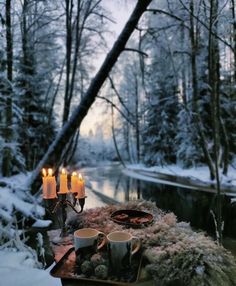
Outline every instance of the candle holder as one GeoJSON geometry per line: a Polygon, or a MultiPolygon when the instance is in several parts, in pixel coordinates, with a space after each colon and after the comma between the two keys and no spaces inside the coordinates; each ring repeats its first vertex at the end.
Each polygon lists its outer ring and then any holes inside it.
{"type": "Polygon", "coordinates": [[[63,193],[57,192],[58,198],[52,199],[48,199],[44,198],[45,205],[45,209],[49,212],[50,215],[54,215],[58,210],[59,209],[61,209],[62,213],[62,221],[60,237],[64,237],[68,234],[67,233],[66,223],[67,215],[66,209],[68,205],[72,210],[78,214],[82,213],[84,208],[86,196],[82,198],[77,198],[77,193],[72,193],[73,195],[73,203],[69,202],[71,201],[67,199],[67,193],[63,193]],[[78,211],[75,207],[78,200],[80,206],[80,210],[78,211]]]}
{"type": "MultiPolygon", "coordinates": [[[[70,193],[68,188],[68,181],[66,169],[62,168],[60,176],[60,183],[59,192],[57,192],[57,185],[55,176],[53,174],[53,168],[43,168],[42,171],[43,178],[42,176],[43,186],[42,185],[43,192],[43,196],[45,203],[45,209],[52,215],[56,213],[59,208],[62,212],[62,219],[61,232],[60,236],[62,237],[66,236],[67,232],[66,225],[67,214],[66,209],[68,205],[72,210],[78,214],[82,213],[85,203],[85,183],[83,178],[81,174],[77,175],[76,171],[72,173],[70,184],[69,183],[70,188],[70,193]],[[67,194],[71,193],[73,196],[73,202],[67,199],[67,194]],[[75,207],[78,200],[80,207],[80,212],[75,207]]],[[[58,220],[59,224],[61,222],[58,220]]]]}

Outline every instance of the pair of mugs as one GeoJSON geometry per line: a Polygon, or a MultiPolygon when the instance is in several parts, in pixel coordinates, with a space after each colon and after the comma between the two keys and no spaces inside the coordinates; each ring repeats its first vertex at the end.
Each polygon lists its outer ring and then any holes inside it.
{"type": "Polygon", "coordinates": [[[95,229],[89,228],[85,228],[74,231],[74,244],[76,256],[82,255],[80,254],[86,255],[86,253],[90,251],[95,252],[100,249],[107,243],[108,256],[109,262],[111,269],[115,271],[119,271],[125,268],[129,268],[131,265],[131,259],[134,254],[140,249],[141,245],[141,240],[124,231],[116,231],[112,232],[107,235],[95,229]],[[133,248],[135,239],[137,241],[133,250],[133,248]],[[98,242],[100,235],[102,238],[100,242],[98,242]]]}

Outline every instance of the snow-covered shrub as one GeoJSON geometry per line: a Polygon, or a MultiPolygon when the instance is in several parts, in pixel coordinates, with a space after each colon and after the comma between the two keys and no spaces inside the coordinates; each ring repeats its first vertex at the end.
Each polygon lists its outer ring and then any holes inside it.
{"type": "Polygon", "coordinates": [[[12,221],[6,224],[3,224],[0,220],[0,251],[6,251],[14,253],[18,252],[20,253],[24,253],[24,265],[32,266],[38,268],[42,268],[42,263],[40,263],[38,259],[38,255],[36,251],[27,245],[27,241],[28,239],[25,235],[25,230],[23,229],[18,229],[18,223],[15,216],[13,216],[12,221]]]}
{"type": "MultiPolygon", "coordinates": [[[[0,182],[2,186],[0,189],[0,250],[7,249],[7,250],[24,252],[30,253],[30,257],[34,260],[36,264],[38,263],[37,254],[36,250],[31,249],[27,244],[28,239],[26,235],[27,231],[32,224],[33,223],[38,221],[44,214],[44,208],[40,206],[36,198],[32,196],[26,188],[27,175],[22,174],[6,178],[1,178],[0,182]]],[[[44,257],[41,242],[41,247],[38,248],[42,263],[44,257]]]]}
{"type": "Polygon", "coordinates": [[[186,168],[192,167],[197,165],[200,164],[203,159],[202,149],[201,148],[199,142],[199,138],[197,133],[196,126],[194,125],[191,113],[185,110],[185,109],[181,109],[178,115],[178,131],[175,138],[175,144],[178,146],[176,156],[177,154],[177,162],[181,165],[186,168]]]}

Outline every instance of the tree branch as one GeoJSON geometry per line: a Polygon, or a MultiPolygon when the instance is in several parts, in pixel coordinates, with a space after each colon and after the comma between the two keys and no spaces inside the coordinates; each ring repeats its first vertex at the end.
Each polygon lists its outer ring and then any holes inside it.
{"type": "Polygon", "coordinates": [[[132,48],[125,48],[124,51],[131,51],[136,52],[142,55],[143,56],[149,57],[148,56],[148,54],[140,50],[132,48]]]}
{"type": "Polygon", "coordinates": [[[217,39],[223,43],[233,51],[233,47],[225,40],[221,38],[218,34],[212,31],[209,31],[209,27],[201,20],[200,20],[198,16],[197,16],[189,10],[187,6],[184,4],[182,0],[179,0],[182,5],[184,8],[184,9],[188,11],[192,17],[196,19],[199,23],[211,33],[211,35],[215,36],[217,39]]]}
{"type": "Polygon", "coordinates": [[[96,97],[106,101],[108,103],[120,113],[126,120],[128,122],[134,127],[135,127],[135,124],[121,111],[112,101],[105,97],[101,96],[98,96],[96,97]]]}
{"type": "Polygon", "coordinates": [[[145,11],[150,12],[154,13],[152,14],[160,13],[168,16],[175,19],[176,20],[181,21],[179,22],[184,22],[184,20],[177,16],[166,11],[158,9],[148,9],[145,11]]]}
{"type": "Polygon", "coordinates": [[[119,160],[124,167],[126,167],[124,162],[119,151],[117,142],[115,134],[114,119],[114,114],[113,105],[111,105],[111,109],[112,125],[112,133],[114,145],[117,155],[119,159],[119,160]]]}
{"type": "Polygon", "coordinates": [[[82,99],[80,103],[74,111],[69,119],[58,134],[46,153],[33,172],[28,182],[28,186],[33,194],[37,192],[38,187],[41,185],[41,181],[39,177],[42,168],[47,165],[53,165],[57,168],[59,167],[57,163],[62,152],[65,147],[70,140],[73,135],[80,126],[82,122],[96,98],[98,93],[113,67],[124,49],[127,42],[138,23],[142,15],[152,0],[138,0],[135,8],[117,40],[110,51],[107,55],[101,67],[95,76],[90,85],[85,95],[82,99]]]}
{"type": "Polygon", "coordinates": [[[110,77],[112,76],[108,76],[109,82],[110,80],[111,87],[115,93],[118,98],[119,101],[126,111],[129,116],[134,117],[134,116],[129,110],[125,104],[119,93],[116,88],[112,78],[110,77]]]}

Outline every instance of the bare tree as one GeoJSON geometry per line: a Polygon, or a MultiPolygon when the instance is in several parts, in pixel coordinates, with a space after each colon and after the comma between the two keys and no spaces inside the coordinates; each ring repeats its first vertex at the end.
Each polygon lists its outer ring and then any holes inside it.
{"type": "Polygon", "coordinates": [[[79,72],[78,67],[79,61],[81,65],[83,57],[83,53],[86,54],[87,53],[86,48],[87,42],[92,34],[97,33],[100,38],[101,35],[99,29],[99,21],[103,18],[107,18],[102,9],[100,5],[101,0],[65,0],[66,8],[65,6],[66,14],[66,75],[65,86],[64,101],[63,112],[62,125],[64,125],[68,119],[70,114],[71,104],[73,98],[76,85],[76,77],[79,72]],[[88,24],[92,17],[97,17],[97,26],[92,26],[88,24]]]}
{"type": "Polygon", "coordinates": [[[211,88],[211,110],[213,130],[214,152],[214,162],[216,181],[217,198],[216,219],[216,226],[217,240],[219,244],[222,244],[222,214],[221,195],[221,191],[219,173],[219,169],[220,137],[220,77],[219,52],[218,39],[213,34],[217,34],[218,26],[218,0],[211,0],[210,3],[209,28],[209,41],[208,45],[209,63],[209,84],[211,88]]]}
{"type": "MultiPolygon", "coordinates": [[[[101,0],[80,0],[76,1],[72,0],[65,0],[66,8],[65,6],[66,14],[66,74],[64,98],[63,110],[62,125],[66,123],[70,115],[71,105],[76,91],[80,95],[80,99],[82,98],[84,90],[83,81],[83,75],[88,64],[88,57],[91,53],[92,49],[88,50],[87,46],[95,32],[101,38],[101,30],[102,25],[98,23],[104,20],[101,19],[108,19],[100,4],[101,0]],[[87,64],[83,63],[87,58],[87,64]]],[[[78,142],[80,132],[78,130],[76,135],[71,138],[70,146],[65,153],[63,158],[61,158],[65,165],[69,164],[70,160],[73,158],[78,142]]]]}
{"type": "Polygon", "coordinates": [[[68,121],[61,130],[43,158],[38,164],[36,168],[32,174],[29,182],[28,183],[32,193],[35,193],[37,190],[37,180],[42,168],[47,164],[52,164],[58,167],[57,163],[60,157],[62,151],[65,147],[71,138],[79,127],[82,121],[95,100],[98,92],[107,78],[112,68],[116,62],[119,56],[125,48],[125,46],[130,36],[134,30],[140,18],[145,11],[151,0],[139,0],[124,28],[108,54],[101,67],[92,81],[85,95],[81,101],[79,105],[75,110],[68,121]]]}
{"type": "Polygon", "coordinates": [[[11,13],[11,0],[6,0],[5,8],[6,28],[6,40],[7,62],[7,80],[8,78],[7,89],[5,86],[5,91],[3,91],[6,97],[5,122],[5,126],[3,134],[6,143],[6,147],[4,149],[2,163],[2,172],[3,176],[10,176],[12,173],[12,154],[11,149],[8,145],[12,140],[12,97],[13,93],[12,89],[13,69],[13,49],[12,36],[11,13]]]}
{"type": "Polygon", "coordinates": [[[191,57],[192,79],[192,88],[193,90],[192,103],[193,119],[196,125],[200,139],[200,143],[208,166],[210,171],[211,179],[215,179],[215,172],[212,159],[209,153],[207,146],[207,140],[204,133],[204,130],[201,118],[198,111],[197,102],[198,95],[199,91],[198,90],[197,69],[196,59],[197,47],[197,37],[195,32],[196,30],[195,22],[195,18],[192,16],[195,14],[194,7],[194,0],[191,0],[189,5],[190,5],[189,9],[190,13],[190,30],[191,52],[191,57]]]}

